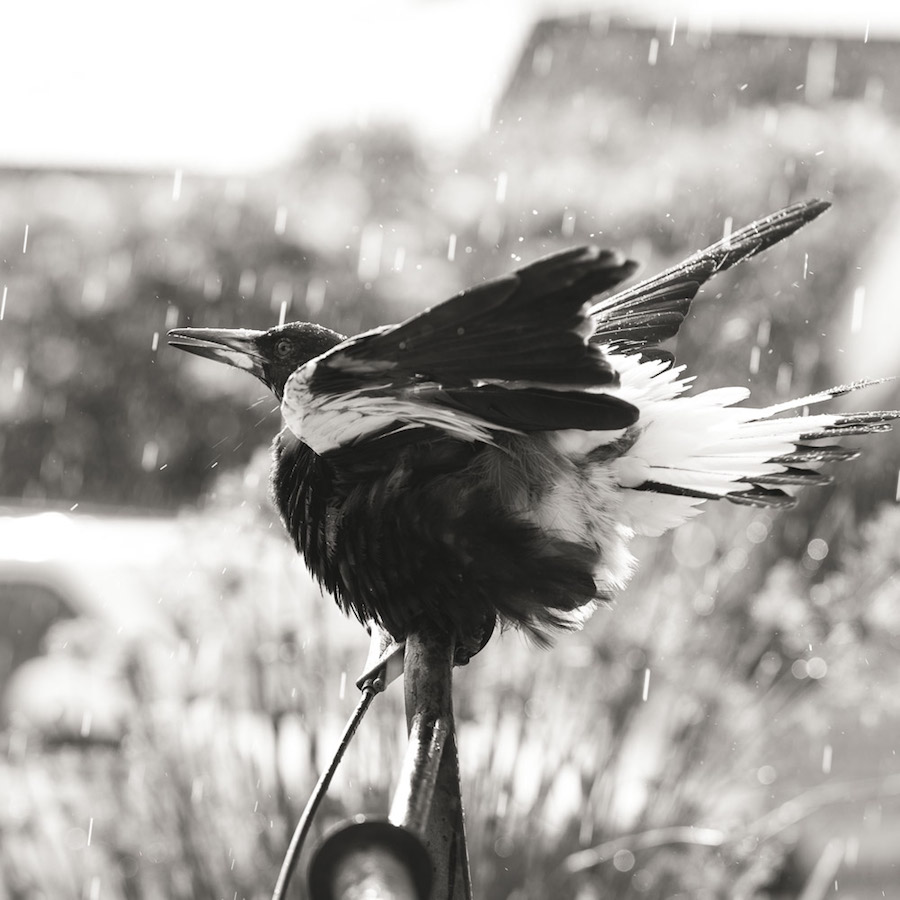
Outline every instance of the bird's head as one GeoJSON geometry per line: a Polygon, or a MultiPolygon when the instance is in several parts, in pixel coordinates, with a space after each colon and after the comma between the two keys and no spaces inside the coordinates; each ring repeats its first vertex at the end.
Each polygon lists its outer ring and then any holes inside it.
{"type": "Polygon", "coordinates": [[[175,329],[168,332],[168,344],[183,350],[245,370],[259,378],[281,401],[287,379],[296,369],[345,340],[343,336],[327,328],[314,324],[297,322],[274,327],[266,331],[242,329],[194,328],[175,329]]]}

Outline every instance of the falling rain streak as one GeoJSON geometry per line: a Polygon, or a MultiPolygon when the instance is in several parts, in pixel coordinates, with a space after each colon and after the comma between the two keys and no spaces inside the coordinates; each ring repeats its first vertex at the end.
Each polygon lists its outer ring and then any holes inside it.
{"type": "Polygon", "coordinates": [[[175,170],[174,174],[172,192],[172,200],[177,201],[180,199],[182,188],[183,170],[179,168],[175,170]]]}
{"type": "Polygon", "coordinates": [[[749,365],[749,371],[751,375],[755,375],[758,373],[760,364],[761,351],[759,345],[754,345],[751,350],[749,365]]]}
{"type": "Polygon", "coordinates": [[[153,333],[151,344],[151,351],[155,353],[158,349],[159,339],[159,331],[153,333]]]}
{"type": "Polygon", "coordinates": [[[451,233],[448,242],[447,257],[448,261],[453,262],[455,257],[457,241],[457,237],[455,233],[451,233]]]}
{"type": "Polygon", "coordinates": [[[285,235],[287,219],[287,208],[282,205],[277,208],[275,217],[274,230],[275,234],[280,236],[285,235]]]}
{"type": "Polygon", "coordinates": [[[823,774],[831,774],[833,755],[833,748],[831,744],[826,744],[823,749],[822,770],[823,774]]]}
{"type": "Polygon", "coordinates": [[[508,177],[505,171],[498,172],[495,198],[497,203],[504,203],[506,199],[508,182],[508,177]]]}
{"type": "Polygon", "coordinates": [[[651,66],[655,66],[657,62],[659,46],[659,40],[655,37],[650,40],[648,55],[648,64],[651,66]]]}
{"type": "Polygon", "coordinates": [[[780,396],[786,395],[790,390],[792,382],[793,370],[792,364],[788,363],[781,363],[778,368],[776,379],[776,393],[780,396]]]}
{"type": "Polygon", "coordinates": [[[8,291],[8,287],[4,284],[2,295],[2,299],[0,299],[0,322],[4,319],[8,291]]]}
{"type": "Polygon", "coordinates": [[[150,471],[157,468],[159,453],[159,445],[154,441],[147,441],[144,446],[142,453],[141,466],[144,471],[150,471]]]}
{"type": "Polygon", "coordinates": [[[357,268],[357,276],[360,282],[371,282],[377,278],[380,272],[382,247],[383,243],[383,231],[379,225],[371,223],[363,228],[360,238],[359,253],[357,268]]]}
{"type": "Polygon", "coordinates": [[[854,290],[852,307],[851,322],[851,333],[856,334],[861,330],[863,322],[865,298],[865,286],[859,286],[854,290]]]}
{"type": "Polygon", "coordinates": [[[24,255],[27,251],[27,249],[29,230],[29,226],[26,224],[24,231],[23,244],[22,252],[24,255]]]}
{"type": "Polygon", "coordinates": [[[647,701],[649,695],[650,673],[650,669],[646,667],[644,674],[643,684],[642,691],[642,701],[645,702],[647,701]]]}

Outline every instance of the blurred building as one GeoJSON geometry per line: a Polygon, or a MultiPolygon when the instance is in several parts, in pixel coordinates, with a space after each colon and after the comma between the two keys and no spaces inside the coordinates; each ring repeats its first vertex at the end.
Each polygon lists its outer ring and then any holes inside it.
{"type": "Polygon", "coordinates": [[[900,40],[873,38],[866,34],[822,36],[826,22],[810,17],[805,31],[797,33],[781,30],[726,30],[720,27],[682,25],[672,18],[657,25],[596,13],[542,19],[534,28],[497,109],[497,116],[509,122],[538,107],[550,114],[569,105],[583,106],[593,99],[624,103],[645,116],[706,124],[728,117],[738,108],[799,103],[818,104],[834,101],[861,101],[877,105],[896,117],[900,112],[900,40]]]}

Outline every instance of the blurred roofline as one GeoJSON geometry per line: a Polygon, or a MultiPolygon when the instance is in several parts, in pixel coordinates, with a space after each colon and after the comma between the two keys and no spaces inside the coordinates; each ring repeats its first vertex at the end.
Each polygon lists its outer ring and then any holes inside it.
{"type": "Polygon", "coordinates": [[[645,0],[639,3],[616,0],[548,0],[539,11],[536,26],[546,21],[559,22],[588,18],[593,28],[601,28],[604,22],[614,21],[621,26],[631,26],[637,29],[651,28],[677,34],[713,32],[760,35],[834,38],[859,41],[900,40],[900,5],[874,4],[821,3],[812,15],[806,3],[786,3],[781,0],[755,0],[751,3],[723,3],[719,0],[645,0]]]}

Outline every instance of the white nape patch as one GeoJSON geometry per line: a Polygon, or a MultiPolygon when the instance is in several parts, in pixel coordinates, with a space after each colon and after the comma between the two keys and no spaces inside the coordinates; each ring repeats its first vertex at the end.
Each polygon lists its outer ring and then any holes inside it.
{"type": "Polygon", "coordinates": [[[410,389],[398,389],[389,382],[338,394],[313,394],[309,383],[315,368],[313,362],[295,370],[286,383],[282,405],[282,414],[287,427],[301,440],[317,453],[322,454],[355,444],[376,433],[391,429],[396,432],[418,426],[434,427],[455,438],[493,444],[493,432],[500,430],[513,431],[488,423],[472,414],[430,403],[427,396],[439,388],[434,384],[419,385],[410,389]]]}

